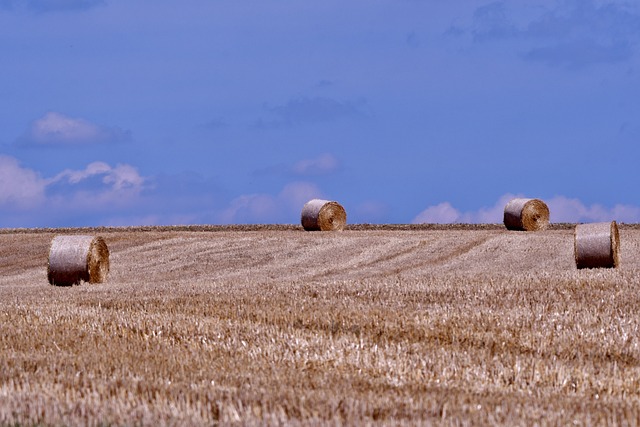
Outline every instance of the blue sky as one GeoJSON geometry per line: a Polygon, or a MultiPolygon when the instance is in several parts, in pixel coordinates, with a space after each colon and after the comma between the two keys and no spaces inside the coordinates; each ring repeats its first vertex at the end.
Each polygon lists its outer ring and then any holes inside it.
{"type": "Polygon", "coordinates": [[[0,0],[0,212],[1,227],[258,223],[298,223],[302,204],[315,196],[338,201],[346,207],[349,223],[500,222],[505,201],[516,195],[542,198],[549,204],[552,221],[640,221],[640,195],[637,190],[640,129],[640,6],[637,2],[581,0],[496,1],[358,0],[351,1],[235,0],[131,1],[113,0],[0,0]]]}

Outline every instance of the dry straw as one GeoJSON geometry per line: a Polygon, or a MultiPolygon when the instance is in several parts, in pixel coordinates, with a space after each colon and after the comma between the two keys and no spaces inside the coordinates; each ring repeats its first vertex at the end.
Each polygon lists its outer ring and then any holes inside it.
{"type": "Polygon", "coordinates": [[[542,200],[525,198],[515,198],[508,202],[504,210],[504,223],[507,229],[511,230],[530,231],[536,231],[546,229],[549,223],[549,210],[547,206],[542,200]]]}
{"type": "Polygon", "coordinates": [[[48,273],[49,284],[60,286],[70,286],[74,284],[78,284],[82,281],[92,283],[101,283],[105,280],[109,270],[109,250],[103,238],[99,237],[80,235],[71,235],[69,236],[56,236],[52,241],[49,254],[48,273]]]}
{"type": "Polygon", "coordinates": [[[574,250],[576,265],[578,269],[585,268],[615,268],[619,266],[619,251],[620,243],[618,227],[615,221],[609,222],[585,224],[578,224],[575,229],[574,238],[574,250]]]}
{"type": "Polygon", "coordinates": [[[345,228],[347,215],[345,209],[337,202],[318,199],[312,199],[303,206],[301,217],[301,222],[304,229],[308,231],[341,231],[345,228]]]}

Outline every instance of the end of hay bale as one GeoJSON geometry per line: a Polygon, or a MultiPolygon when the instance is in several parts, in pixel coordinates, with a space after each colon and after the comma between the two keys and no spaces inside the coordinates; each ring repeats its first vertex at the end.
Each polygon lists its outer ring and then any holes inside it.
{"type": "Polygon", "coordinates": [[[580,224],[576,225],[574,233],[574,255],[577,269],[592,268],[617,268],[620,264],[620,240],[618,227],[616,221],[611,222],[580,224]]]}
{"type": "Polygon", "coordinates": [[[536,231],[545,230],[549,224],[549,208],[541,199],[520,198],[516,198],[509,201],[505,207],[504,212],[504,225],[508,230],[525,231],[536,231]]]}
{"type": "Polygon", "coordinates": [[[319,199],[312,199],[303,206],[301,217],[301,224],[306,231],[341,231],[345,228],[347,216],[345,210],[338,202],[319,199]]]}
{"type": "Polygon", "coordinates": [[[50,284],[58,286],[71,286],[82,282],[95,283],[101,283],[105,280],[110,268],[108,247],[102,237],[73,235],[69,236],[56,236],[52,241],[49,253],[48,272],[48,280],[50,284]]]}

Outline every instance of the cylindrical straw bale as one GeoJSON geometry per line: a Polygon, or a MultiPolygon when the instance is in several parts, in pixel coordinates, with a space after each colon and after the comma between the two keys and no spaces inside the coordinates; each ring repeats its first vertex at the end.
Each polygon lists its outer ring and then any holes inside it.
{"type": "Polygon", "coordinates": [[[531,231],[545,230],[549,223],[549,210],[547,205],[541,200],[537,199],[519,198],[515,198],[508,202],[504,210],[504,224],[508,230],[531,231]]]}
{"type": "Polygon", "coordinates": [[[109,250],[103,238],[99,237],[81,235],[55,236],[52,241],[49,254],[48,273],[49,284],[60,286],[69,286],[78,284],[82,281],[92,283],[103,283],[109,271],[109,250]]]}
{"type": "Polygon", "coordinates": [[[347,215],[345,209],[337,202],[318,199],[312,199],[303,206],[301,217],[301,222],[304,229],[308,231],[342,231],[346,224],[347,215]]]}
{"type": "Polygon", "coordinates": [[[615,268],[619,266],[619,253],[620,243],[618,227],[616,221],[610,222],[583,224],[579,224],[575,227],[574,240],[574,250],[576,265],[578,269],[587,268],[615,268]]]}

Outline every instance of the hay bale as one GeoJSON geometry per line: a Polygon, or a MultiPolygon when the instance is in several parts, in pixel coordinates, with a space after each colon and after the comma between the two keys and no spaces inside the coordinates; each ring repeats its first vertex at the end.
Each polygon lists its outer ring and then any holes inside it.
{"type": "Polygon", "coordinates": [[[103,238],[99,237],[80,235],[72,235],[68,236],[56,236],[52,241],[49,254],[48,273],[49,284],[60,286],[69,286],[78,284],[82,281],[92,283],[101,283],[105,280],[109,270],[109,250],[103,238]]]}
{"type": "Polygon", "coordinates": [[[316,199],[312,199],[303,206],[301,217],[301,222],[304,229],[308,231],[342,231],[346,224],[346,211],[338,202],[316,199]]]}
{"type": "Polygon", "coordinates": [[[576,225],[574,235],[574,252],[577,269],[588,268],[615,268],[619,266],[619,251],[620,243],[618,227],[616,221],[611,222],[582,224],[576,225]]]}
{"type": "Polygon", "coordinates": [[[549,210],[546,204],[541,200],[537,199],[519,198],[515,198],[508,202],[504,210],[504,223],[507,229],[511,230],[528,231],[533,231],[544,230],[548,227],[549,221],[549,210]]]}

